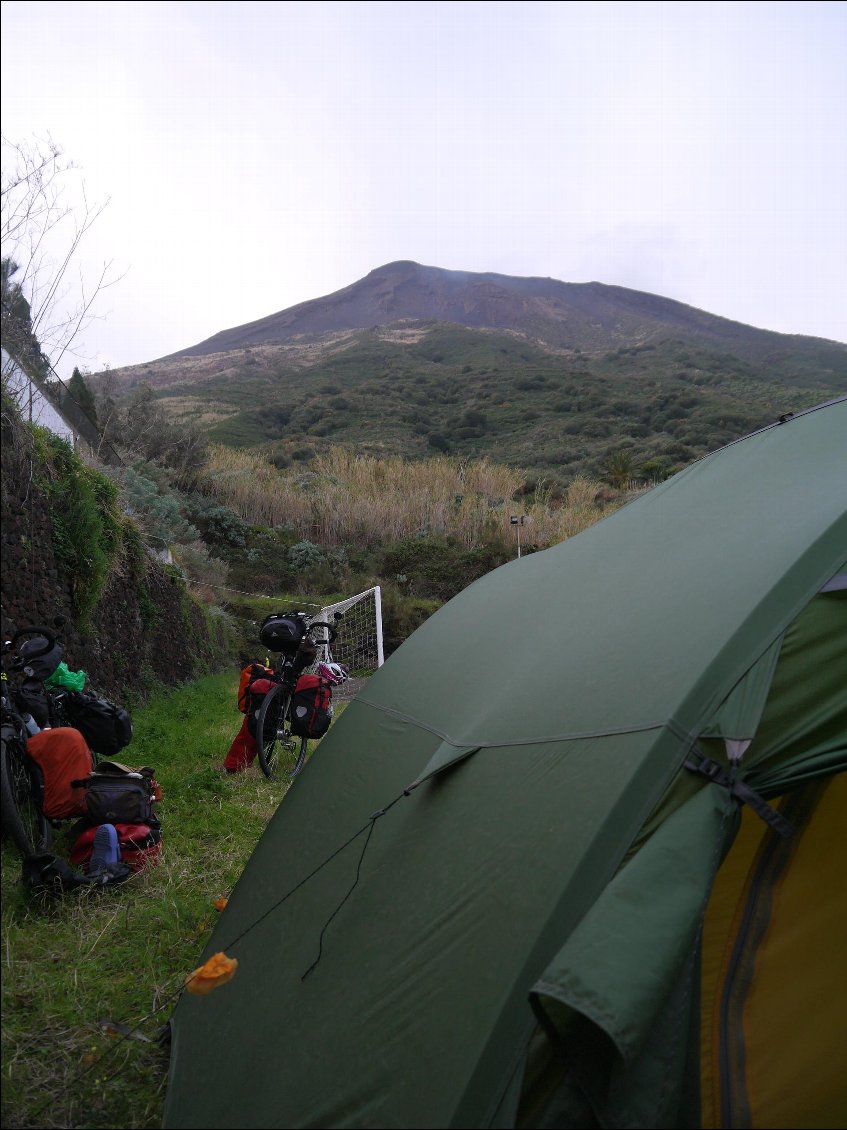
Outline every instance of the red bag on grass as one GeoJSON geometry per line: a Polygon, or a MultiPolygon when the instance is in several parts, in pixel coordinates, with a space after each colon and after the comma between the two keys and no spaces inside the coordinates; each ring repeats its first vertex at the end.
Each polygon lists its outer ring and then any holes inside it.
{"type": "MultiPolygon", "coordinates": [[[[145,824],[134,824],[116,823],[115,827],[117,832],[120,851],[120,862],[128,865],[133,872],[138,872],[146,866],[157,863],[161,854],[162,842],[161,828],[157,823],[145,824]]],[[[97,826],[92,825],[84,829],[78,837],[72,849],[69,860],[72,865],[83,866],[90,860],[97,826]]]]}

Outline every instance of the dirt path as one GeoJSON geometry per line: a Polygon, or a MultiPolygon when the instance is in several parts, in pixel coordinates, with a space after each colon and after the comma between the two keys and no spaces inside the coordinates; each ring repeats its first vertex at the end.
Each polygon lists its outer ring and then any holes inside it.
{"type": "Polygon", "coordinates": [[[367,678],[350,678],[340,685],[336,687],[332,688],[333,699],[337,701],[348,702],[355,698],[358,693],[367,682],[367,678]]]}

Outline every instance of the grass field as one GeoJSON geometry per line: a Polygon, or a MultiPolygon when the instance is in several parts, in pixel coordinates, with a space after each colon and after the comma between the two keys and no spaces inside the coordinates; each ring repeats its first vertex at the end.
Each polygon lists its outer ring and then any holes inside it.
{"type": "MultiPolygon", "coordinates": [[[[217,916],[214,901],[228,896],[263,830],[286,793],[286,781],[268,781],[257,767],[231,777],[217,769],[242,719],[235,707],[237,672],[208,677],[176,691],[160,695],[134,714],[135,739],[120,756],[126,764],[153,766],[165,793],[160,808],[163,831],[162,862],[119,886],[57,896],[34,894],[21,883],[20,861],[13,846],[4,840],[2,848],[2,915],[3,933],[2,1126],[11,1128],[30,1127],[140,1128],[161,1126],[169,1054],[156,1035],[168,1020],[186,975],[194,969],[217,916]]],[[[65,854],[60,832],[55,853],[65,854]]]]}

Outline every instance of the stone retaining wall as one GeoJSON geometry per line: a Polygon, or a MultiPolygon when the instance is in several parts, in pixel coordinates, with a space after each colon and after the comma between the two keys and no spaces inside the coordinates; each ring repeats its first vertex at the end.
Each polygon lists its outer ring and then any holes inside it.
{"type": "Polygon", "coordinates": [[[174,686],[198,675],[233,663],[228,633],[222,620],[215,620],[191,598],[180,581],[153,559],[147,561],[140,580],[138,568],[130,568],[126,560],[118,561],[86,629],[74,620],[71,585],[58,566],[53,547],[51,518],[48,502],[37,486],[38,468],[33,466],[35,454],[20,426],[6,420],[4,413],[0,459],[2,475],[0,540],[2,544],[2,582],[0,586],[0,627],[4,641],[20,628],[37,623],[51,626],[55,615],[66,616],[66,624],[56,632],[65,650],[64,658],[71,670],[84,669],[89,676],[85,687],[119,700],[143,698],[156,682],[174,686]]]}

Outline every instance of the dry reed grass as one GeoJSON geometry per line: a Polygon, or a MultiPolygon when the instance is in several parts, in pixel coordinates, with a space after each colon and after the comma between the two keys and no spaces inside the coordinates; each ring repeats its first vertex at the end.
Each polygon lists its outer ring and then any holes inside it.
{"type": "Polygon", "coordinates": [[[400,457],[377,458],[337,447],[317,456],[309,469],[291,468],[280,471],[266,462],[260,454],[218,446],[211,449],[204,477],[205,490],[220,503],[229,506],[250,524],[269,526],[293,525],[301,536],[330,549],[346,543],[368,548],[423,533],[454,538],[469,550],[509,535],[510,514],[523,511],[529,520],[525,539],[540,546],[555,544],[592,524],[610,509],[601,510],[594,501],[604,484],[580,478],[571,485],[563,503],[553,502],[551,488],[540,487],[530,505],[513,502],[525,479],[522,471],[483,459],[466,462],[446,455],[412,463],[400,457]]]}

